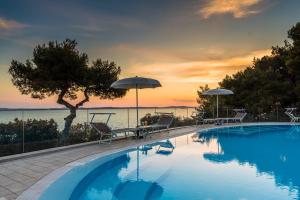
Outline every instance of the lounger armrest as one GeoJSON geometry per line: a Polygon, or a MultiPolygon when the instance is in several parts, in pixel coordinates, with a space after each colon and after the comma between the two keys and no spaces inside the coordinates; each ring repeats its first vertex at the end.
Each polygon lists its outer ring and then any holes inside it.
{"type": "Polygon", "coordinates": [[[167,129],[168,125],[152,124],[154,125],[149,125],[149,127],[154,128],[162,128],[160,127],[165,128],[166,127],[167,129]]]}

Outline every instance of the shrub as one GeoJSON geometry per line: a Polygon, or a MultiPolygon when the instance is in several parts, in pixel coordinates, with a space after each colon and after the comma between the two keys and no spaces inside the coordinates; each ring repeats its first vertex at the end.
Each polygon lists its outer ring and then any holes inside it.
{"type": "Polygon", "coordinates": [[[23,123],[24,122],[16,118],[15,120],[6,124],[0,122],[0,156],[15,154],[23,152],[23,125],[24,123],[24,150],[25,152],[38,150],[56,147],[58,143],[59,133],[57,123],[53,119],[47,120],[35,120],[29,119],[23,123]]]}
{"type": "MultiPolygon", "coordinates": [[[[24,138],[25,142],[32,142],[58,139],[58,137],[59,133],[57,124],[53,119],[47,120],[36,120],[28,119],[28,120],[24,122],[24,138]]],[[[0,144],[13,144],[22,142],[23,138],[22,136],[23,130],[23,121],[17,118],[12,122],[10,122],[6,124],[2,123],[0,123],[0,144]]]]}
{"type": "Polygon", "coordinates": [[[85,124],[81,124],[77,123],[79,124],[73,125],[71,126],[69,134],[69,138],[67,140],[69,144],[73,144],[86,142],[89,141],[88,134],[88,126],[85,124]]]}
{"type": "Polygon", "coordinates": [[[67,139],[67,143],[70,144],[74,144],[86,142],[92,141],[99,140],[99,135],[95,130],[90,128],[89,124],[85,123],[83,124],[77,123],[79,124],[73,125],[71,126],[70,131],[69,138],[67,139]]]}

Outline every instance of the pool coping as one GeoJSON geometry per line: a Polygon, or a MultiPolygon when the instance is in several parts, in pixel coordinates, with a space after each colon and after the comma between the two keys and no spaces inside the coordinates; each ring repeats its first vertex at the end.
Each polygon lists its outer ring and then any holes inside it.
{"type": "MultiPolygon", "coordinates": [[[[120,148],[119,149],[109,150],[105,152],[94,154],[77,160],[69,163],[62,167],[56,169],[38,181],[29,188],[22,193],[16,200],[35,200],[39,199],[44,192],[48,189],[48,187],[62,176],[74,168],[79,165],[83,165],[96,159],[103,158],[107,156],[117,154],[121,152],[130,150],[139,146],[145,145],[157,142],[163,139],[154,139],[156,140],[142,142],[138,144],[135,144],[120,148]]],[[[262,122],[260,123],[245,123],[225,125],[210,127],[205,128],[201,129],[201,125],[195,130],[188,131],[182,135],[187,135],[195,132],[199,133],[200,132],[216,129],[234,127],[244,126],[267,125],[299,125],[299,123],[283,122],[262,122]]],[[[180,135],[170,135],[167,139],[179,137],[180,135]]]]}
{"type": "Polygon", "coordinates": [[[257,122],[253,123],[241,123],[237,124],[225,125],[210,127],[205,128],[200,130],[199,132],[210,130],[223,128],[236,127],[245,126],[249,126],[266,125],[300,125],[300,122],[257,122]]]}

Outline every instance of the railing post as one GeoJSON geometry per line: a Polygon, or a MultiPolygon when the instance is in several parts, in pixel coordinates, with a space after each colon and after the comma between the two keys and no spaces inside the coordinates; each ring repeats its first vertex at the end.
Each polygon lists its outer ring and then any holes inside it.
{"type": "Polygon", "coordinates": [[[188,111],[189,108],[187,106],[187,119],[188,117],[189,109],[188,111]]]}
{"type": "Polygon", "coordinates": [[[130,108],[127,108],[127,120],[128,128],[130,128],[130,108]]]}
{"type": "Polygon", "coordinates": [[[90,132],[89,119],[89,110],[87,107],[86,112],[86,130],[89,135],[90,132]]]}
{"type": "Polygon", "coordinates": [[[227,119],[229,114],[228,111],[228,106],[227,108],[227,119]]]}
{"type": "Polygon", "coordinates": [[[22,151],[24,154],[25,150],[25,127],[24,116],[24,112],[22,109],[22,151]]]}

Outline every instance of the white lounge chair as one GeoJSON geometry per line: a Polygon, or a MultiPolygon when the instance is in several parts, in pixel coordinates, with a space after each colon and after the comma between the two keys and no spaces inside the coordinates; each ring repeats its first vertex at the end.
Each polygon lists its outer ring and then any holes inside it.
{"type": "Polygon", "coordinates": [[[174,116],[173,113],[168,113],[156,112],[158,113],[155,113],[159,115],[159,119],[158,119],[157,123],[153,124],[154,125],[150,125],[148,126],[155,130],[162,129],[166,129],[170,128],[171,125],[174,120],[174,116]]]}
{"type": "Polygon", "coordinates": [[[205,113],[204,110],[200,116],[202,119],[203,124],[217,123],[215,122],[217,122],[217,118],[204,118],[205,113]]]}
{"type": "Polygon", "coordinates": [[[215,123],[217,119],[215,118],[205,118],[207,119],[203,119],[203,123],[205,124],[206,123],[215,123]]]}
{"type": "Polygon", "coordinates": [[[150,125],[136,127],[139,132],[139,136],[145,137],[146,136],[149,134],[154,132],[155,131],[159,131],[161,130],[170,128],[174,120],[174,116],[173,113],[168,113],[156,112],[158,113],[155,113],[159,115],[159,119],[158,119],[157,123],[150,125]]]}
{"type": "Polygon", "coordinates": [[[192,112],[192,113],[191,117],[195,120],[196,124],[197,125],[202,123],[203,125],[204,121],[204,116],[205,112],[203,111],[196,111],[192,112]]]}
{"type": "Polygon", "coordinates": [[[244,118],[246,117],[247,113],[245,110],[246,109],[234,109],[232,110],[236,113],[234,117],[226,118],[218,118],[218,119],[228,123],[229,122],[238,122],[242,123],[244,118]]]}
{"type": "Polygon", "coordinates": [[[286,109],[285,114],[289,116],[290,120],[290,122],[299,122],[300,121],[300,117],[295,116],[293,113],[297,108],[284,108],[286,109]]]}

